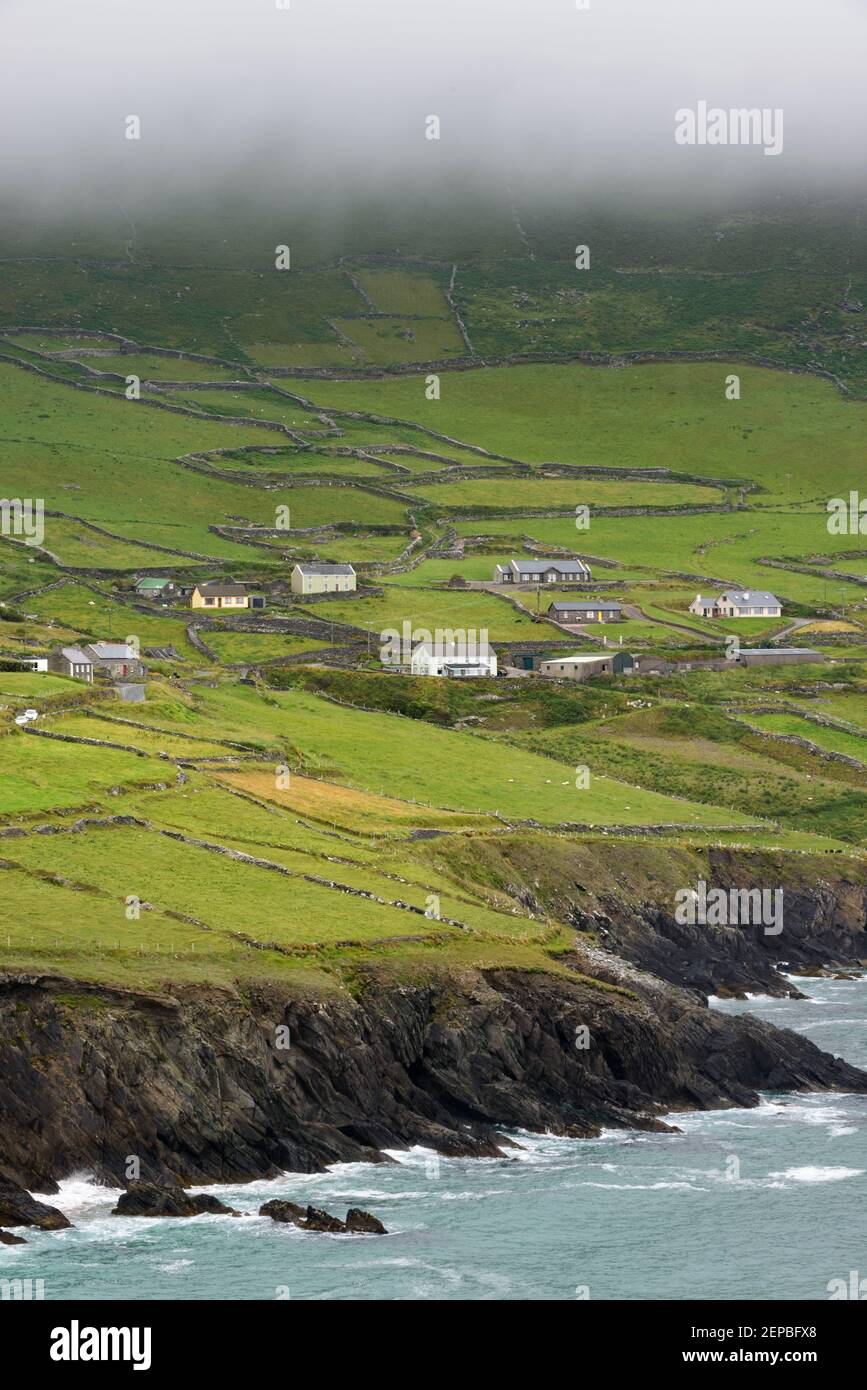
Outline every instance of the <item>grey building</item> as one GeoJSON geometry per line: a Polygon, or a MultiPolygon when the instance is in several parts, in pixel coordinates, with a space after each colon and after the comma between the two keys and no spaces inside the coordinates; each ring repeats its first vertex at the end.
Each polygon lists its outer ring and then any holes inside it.
{"type": "Polygon", "coordinates": [[[792,664],[802,662],[820,663],[825,660],[824,654],[817,650],[789,647],[769,648],[741,648],[737,659],[740,664],[747,666],[771,664],[792,664]]]}
{"type": "Polygon", "coordinates": [[[590,567],[577,557],[557,559],[539,557],[531,560],[509,560],[505,565],[497,564],[492,579],[497,583],[530,584],[551,584],[589,583],[592,577],[590,567]]]}
{"type": "Polygon", "coordinates": [[[595,621],[600,622],[620,621],[622,616],[621,604],[608,600],[578,601],[565,600],[552,603],[547,610],[550,617],[561,623],[581,624],[595,621]]]}
{"type": "Polygon", "coordinates": [[[593,676],[606,675],[617,675],[632,669],[633,659],[630,653],[618,649],[605,653],[588,653],[557,657],[542,662],[539,669],[542,676],[557,679],[583,681],[593,676]]]}
{"type": "Polygon", "coordinates": [[[84,651],[77,647],[68,646],[54,649],[48,656],[48,670],[54,673],[90,683],[93,681],[94,668],[92,658],[84,651]]]}
{"type": "Polygon", "coordinates": [[[147,673],[146,668],[134,647],[125,642],[119,643],[99,641],[84,646],[83,650],[87,658],[92,662],[94,670],[99,674],[118,680],[133,681],[144,679],[147,673]]]}
{"type": "Polygon", "coordinates": [[[174,582],[169,577],[151,577],[147,576],[137,579],[135,586],[136,595],[157,600],[165,600],[175,595],[176,591],[174,582]]]}

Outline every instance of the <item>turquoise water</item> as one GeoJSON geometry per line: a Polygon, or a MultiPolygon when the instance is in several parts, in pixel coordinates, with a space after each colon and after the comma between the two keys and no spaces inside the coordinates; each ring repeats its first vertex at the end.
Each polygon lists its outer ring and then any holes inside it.
{"type": "MultiPolygon", "coordinates": [[[[758,1109],[676,1115],[680,1135],[611,1132],[593,1142],[517,1134],[522,1148],[512,1160],[438,1160],[426,1150],[400,1154],[395,1165],[341,1165],[326,1173],[208,1189],[247,1213],[275,1195],[313,1203],[342,1216],[351,1204],[370,1209],[386,1223],[389,1237],[340,1237],[302,1232],[254,1215],[153,1221],[109,1216],[117,1193],[96,1187],[83,1175],[65,1183],[55,1202],[77,1225],[72,1231],[29,1234],[26,1248],[0,1247],[0,1277],[43,1278],[46,1298],[215,1299],[548,1299],[603,1298],[826,1299],[828,1281],[858,1270],[867,1277],[867,1096],[766,1096],[758,1109]],[[738,1180],[728,1177],[737,1159],[738,1180]]],[[[802,1001],[760,999],[716,1004],[728,1012],[748,1011],[804,1033],[822,1047],[867,1068],[867,976],[854,981],[797,980],[810,999],[802,1001]]]]}

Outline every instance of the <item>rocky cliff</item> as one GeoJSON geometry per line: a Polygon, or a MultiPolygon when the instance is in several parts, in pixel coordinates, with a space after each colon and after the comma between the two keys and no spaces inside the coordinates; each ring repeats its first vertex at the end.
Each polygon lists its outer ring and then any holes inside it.
{"type": "Polygon", "coordinates": [[[286,987],[264,984],[240,994],[196,987],[158,998],[46,977],[0,976],[0,1170],[35,1191],[53,1192],[57,1179],[83,1169],[116,1186],[126,1183],[135,1158],[142,1178],[200,1183],[316,1169],[333,1160],[382,1160],[383,1151],[421,1142],[447,1154],[492,1155],[501,1149],[500,1127],[542,1129],[585,1137],[605,1126],[663,1127],[663,1112],[756,1103],[758,1088],[867,1090],[867,1076],[801,1038],[749,1017],[733,1018],[710,1010],[694,995],[644,974],[601,949],[589,948],[543,971],[487,970],[439,973],[410,984],[371,971],[357,993],[287,996],[286,987]]]}

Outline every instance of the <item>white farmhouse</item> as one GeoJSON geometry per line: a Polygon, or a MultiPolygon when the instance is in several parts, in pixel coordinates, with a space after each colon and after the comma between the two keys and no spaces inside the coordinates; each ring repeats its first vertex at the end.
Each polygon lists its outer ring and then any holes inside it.
{"type": "Polygon", "coordinates": [[[689,611],[699,616],[707,618],[781,617],[782,609],[779,599],[770,592],[732,589],[725,591],[714,597],[709,597],[698,594],[689,607],[689,611]]]}
{"type": "Polygon", "coordinates": [[[497,656],[486,642],[452,643],[439,643],[432,641],[422,643],[415,647],[411,655],[410,666],[411,674],[452,678],[484,678],[497,676],[497,656]]]}
{"type": "Polygon", "coordinates": [[[347,563],[333,563],[306,562],[296,564],[291,573],[291,588],[293,593],[304,595],[354,591],[356,587],[356,573],[353,566],[347,563]]]}

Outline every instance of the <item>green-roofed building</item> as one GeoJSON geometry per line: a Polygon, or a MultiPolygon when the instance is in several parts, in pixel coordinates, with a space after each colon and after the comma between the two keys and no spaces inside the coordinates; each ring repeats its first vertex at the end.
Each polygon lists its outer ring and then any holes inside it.
{"type": "Polygon", "coordinates": [[[137,580],[135,586],[135,593],[147,597],[167,597],[175,590],[173,581],[165,577],[152,577],[148,576],[137,580]]]}

